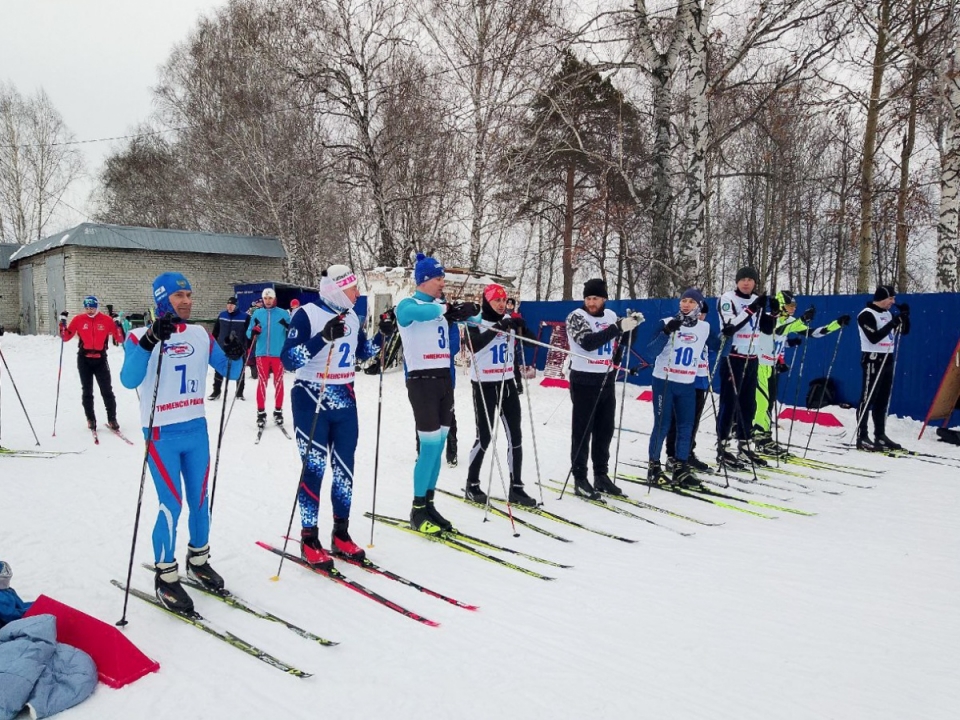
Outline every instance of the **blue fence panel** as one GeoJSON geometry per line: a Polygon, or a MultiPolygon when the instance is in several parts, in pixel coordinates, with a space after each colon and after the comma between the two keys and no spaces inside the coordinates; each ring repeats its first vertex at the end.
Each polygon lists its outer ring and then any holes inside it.
{"type": "MultiPolygon", "coordinates": [[[[911,310],[911,333],[902,339],[898,356],[891,408],[892,414],[923,420],[928,410],[960,335],[960,293],[898,294],[897,303],[909,303],[911,310]]],[[[780,399],[790,405],[798,396],[798,404],[804,406],[810,381],[825,376],[835,349],[838,353],[830,376],[838,389],[838,402],[857,405],[861,393],[860,343],[855,317],[871,299],[871,295],[799,296],[797,315],[812,305],[818,309],[812,326],[824,325],[843,314],[851,315],[851,324],[845,329],[837,348],[837,332],[818,340],[810,339],[785,353],[787,364],[797,363],[788,381],[781,383],[780,399]],[[806,346],[802,378],[799,365],[806,346]]],[[[676,314],[679,300],[642,299],[634,300],[607,301],[607,307],[622,316],[628,309],[641,311],[648,320],[638,328],[632,349],[651,364],[654,358],[649,346],[655,332],[656,320],[676,314]]],[[[523,301],[521,312],[529,327],[536,333],[542,321],[564,321],[569,313],[583,304],[579,301],[523,301]]],[[[632,384],[650,385],[652,372],[647,368],[631,379],[632,384]]],[[[710,312],[707,319],[715,329],[719,323],[715,298],[709,298],[710,312]]],[[[538,368],[543,369],[547,351],[541,348],[537,355],[538,368]]],[[[550,331],[545,327],[540,340],[549,342],[550,331]]],[[[528,364],[533,358],[533,349],[528,347],[526,353],[528,364]]],[[[954,424],[960,414],[955,411],[950,424],[954,424]]]]}

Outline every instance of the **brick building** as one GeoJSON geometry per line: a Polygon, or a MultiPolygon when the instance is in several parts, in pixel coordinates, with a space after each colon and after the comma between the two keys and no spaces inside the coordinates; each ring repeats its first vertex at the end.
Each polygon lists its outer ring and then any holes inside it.
{"type": "Polygon", "coordinates": [[[0,244],[0,326],[11,329],[16,329],[19,323],[19,280],[16,268],[11,267],[10,256],[22,246],[18,244],[0,244]]]}
{"type": "Polygon", "coordinates": [[[102,306],[111,304],[115,311],[144,312],[153,307],[152,282],[157,275],[170,270],[182,272],[191,282],[194,298],[193,319],[213,319],[221,312],[236,283],[282,278],[285,253],[279,240],[272,238],[86,223],[19,248],[10,255],[9,263],[16,267],[19,291],[17,317],[8,327],[19,326],[21,333],[54,333],[59,313],[65,309],[72,315],[82,310],[82,297],[95,294],[102,306]]]}

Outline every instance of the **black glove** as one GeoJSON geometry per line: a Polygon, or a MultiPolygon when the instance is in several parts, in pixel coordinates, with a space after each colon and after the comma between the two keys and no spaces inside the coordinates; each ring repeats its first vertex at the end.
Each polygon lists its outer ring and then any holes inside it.
{"type": "Polygon", "coordinates": [[[243,357],[245,349],[242,342],[237,338],[236,334],[232,332],[227,339],[222,348],[228,359],[235,361],[243,357]]]}
{"type": "Polygon", "coordinates": [[[289,330],[290,324],[288,320],[284,318],[279,319],[279,323],[284,329],[289,330]]]}
{"type": "Polygon", "coordinates": [[[799,346],[803,342],[802,338],[798,337],[789,337],[786,342],[787,347],[795,347],[799,346]]]}
{"type": "Polygon", "coordinates": [[[152,352],[156,345],[169,339],[176,330],[176,325],[173,315],[164,315],[157,318],[140,339],[139,346],[148,352],[152,352]]]}
{"type": "Polygon", "coordinates": [[[674,332],[679,329],[682,325],[682,320],[678,318],[674,317],[665,323],[664,327],[664,331],[669,334],[674,332]]]}
{"type": "Polygon", "coordinates": [[[514,314],[505,316],[510,318],[513,323],[513,328],[518,331],[518,333],[522,331],[525,327],[525,320],[519,315],[514,314]]]}
{"type": "Polygon", "coordinates": [[[769,303],[770,305],[770,312],[775,315],[779,314],[781,309],[779,301],[776,296],[770,297],[769,303]]]}
{"type": "Polygon", "coordinates": [[[343,316],[338,315],[327,322],[321,333],[324,340],[331,342],[342,337],[346,334],[346,328],[343,316]]]}
{"type": "Polygon", "coordinates": [[[61,318],[61,319],[59,323],[60,328],[65,330],[67,327],[67,322],[65,318],[61,318]]]}
{"type": "Polygon", "coordinates": [[[748,305],[747,309],[752,313],[761,312],[766,307],[768,296],[764,294],[758,296],[748,305]]]}
{"type": "Polygon", "coordinates": [[[721,331],[724,336],[728,337],[732,337],[737,331],[734,325],[724,325],[721,331]]]}
{"type": "Polygon", "coordinates": [[[494,328],[508,332],[517,329],[517,324],[514,318],[510,316],[505,316],[494,324],[494,328]]]}
{"type": "Polygon", "coordinates": [[[480,313],[480,307],[475,303],[467,302],[449,304],[445,316],[448,322],[453,323],[464,321],[480,313]]]}
{"type": "Polygon", "coordinates": [[[897,329],[903,324],[904,318],[902,315],[896,315],[892,320],[890,324],[892,328],[897,329]]]}
{"type": "Polygon", "coordinates": [[[845,327],[849,324],[851,320],[851,316],[847,314],[838,317],[836,321],[841,327],[845,327]]]}
{"type": "Polygon", "coordinates": [[[517,381],[516,384],[517,391],[518,395],[522,395],[524,391],[523,384],[521,381],[517,381]]]}
{"type": "Polygon", "coordinates": [[[781,374],[789,371],[789,365],[779,360],[776,365],[776,371],[781,374]]]}
{"type": "Polygon", "coordinates": [[[909,317],[910,313],[910,307],[907,303],[903,303],[896,306],[900,314],[904,316],[909,317]]]}
{"type": "Polygon", "coordinates": [[[391,312],[386,312],[381,315],[378,324],[378,328],[381,334],[385,337],[391,336],[397,332],[397,323],[391,312]]]}
{"type": "Polygon", "coordinates": [[[803,313],[800,319],[804,324],[808,324],[812,322],[816,314],[816,308],[813,306],[811,306],[803,313]]]}

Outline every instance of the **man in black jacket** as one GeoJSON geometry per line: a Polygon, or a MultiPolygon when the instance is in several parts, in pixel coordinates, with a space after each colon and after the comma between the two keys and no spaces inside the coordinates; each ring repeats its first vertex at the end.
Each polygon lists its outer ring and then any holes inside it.
{"type": "Polygon", "coordinates": [[[906,303],[895,305],[895,289],[891,286],[879,286],[875,292],[872,301],[856,316],[861,344],[861,364],[863,375],[862,393],[857,415],[858,422],[856,445],[858,449],[871,451],[880,450],[899,450],[903,447],[887,437],[885,431],[886,416],[893,385],[894,357],[898,343],[898,335],[908,335],[910,328],[910,308],[906,303]],[[869,440],[867,426],[867,414],[872,414],[874,427],[874,441],[869,440]]]}
{"type": "MultiPolygon", "coordinates": [[[[221,312],[214,324],[212,335],[222,349],[231,337],[233,337],[244,346],[245,358],[247,342],[246,331],[251,316],[237,310],[237,297],[230,297],[227,302],[225,311],[221,312]]],[[[222,375],[215,372],[212,394],[207,399],[214,401],[220,398],[223,379],[222,375]]],[[[237,383],[236,398],[243,401],[244,379],[245,372],[241,372],[237,383]]]]}

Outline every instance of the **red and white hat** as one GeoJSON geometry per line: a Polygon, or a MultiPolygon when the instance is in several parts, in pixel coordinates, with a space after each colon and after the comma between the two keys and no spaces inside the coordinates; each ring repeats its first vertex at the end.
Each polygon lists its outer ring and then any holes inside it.
{"type": "Polygon", "coordinates": [[[347,266],[340,264],[330,265],[327,271],[327,276],[342,290],[358,285],[358,279],[352,270],[347,266]]]}

